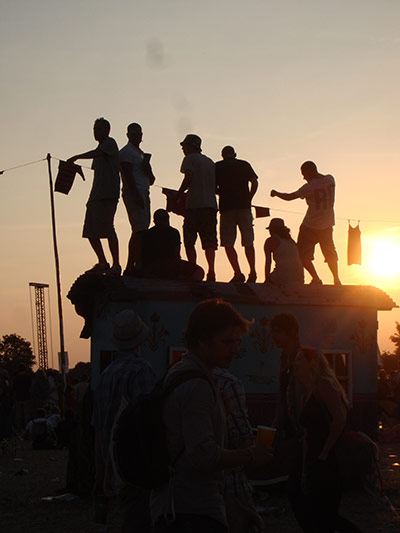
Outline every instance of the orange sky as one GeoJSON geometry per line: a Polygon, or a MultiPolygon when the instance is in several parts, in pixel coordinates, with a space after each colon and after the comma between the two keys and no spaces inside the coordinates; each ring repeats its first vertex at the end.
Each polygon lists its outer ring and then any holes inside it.
{"type": "MultiPolygon", "coordinates": [[[[291,192],[302,184],[299,166],[304,160],[315,159],[321,172],[333,174],[337,182],[335,239],[338,249],[343,283],[379,285],[399,303],[400,219],[398,206],[399,170],[399,108],[398,104],[400,32],[398,26],[400,6],[397,0],[381,2],[366,0],[328,2],[319,0],[270,2],[228,0],[195,2],[191,0],[150,0],[143,4],[121,0],[111,3],[100,0],[57,2],[50,0],[3,2],[0,24],[2,59],[2,119],[0,167],[4,169],[45,157],[48,152],[60,159],[96,147],[92,135],[93,119],[104,115],[112,124],[111,134],[122,148],[128,122],[141,122],[144,132],[143,149],[153,154],[152,162],[158,185],[177,188],[181,180],[179,168],[182,157],[179,141],[190,131],[203,137],[203,151],[216,161],[223,145],[233,144],[240,158],[250,161],[261,181],[254,203],[271,207],[272,216],[283,217],[295,237],[306,206],[301,199],[288,203],[268,196],[271,188],[291,192]],[[347,220],[360,221],[363,239],[363,266],[346,267],[347,220]],[[376,255],[385,257],[382,265],[377,264],[376,255]],[[388,241],[390,246],[378,248],[381,241],[388,241]],[[394,268],[384,274],[389,263],[394,268]]],[[[14,332],[33,340],[28,285],[30,281],[50,283],[52,345],[58,352],[56,298],[46,161],[0,175],[0,220],[2,251],[0,291],[0,335],[14,332]]],[[[89,342],[78,338],[82,323],[65,297],[74,279],[96,261],[92,251],[80,235],[92,174],[86,169],[87,182],[78,179],[69,196],[56,195],[56,207],[64,302],[66,347],[73,363],[89,358],[89,342]]],[[[399,310],[379,314],[381,349],[393,349],[389,339],[400,316],[399,310]]],[[[266,219],[255,221],[257,269],[262,278],[266,219]]],[[[118,207],[116,223],[124,262],[130,229],[123,207],[118,207]]],[[[217,278],[224,282],[232,276],[222,249],[217,254],[217,278]]],[[[318,251],[316,265],[325,283],[332,281],[318,251]]],[[[152,209],[165,205],[159,188],[152,188],[152,209]]],[[[180,221],[172,216],[172,224],[179,227],[180,221]]]]}

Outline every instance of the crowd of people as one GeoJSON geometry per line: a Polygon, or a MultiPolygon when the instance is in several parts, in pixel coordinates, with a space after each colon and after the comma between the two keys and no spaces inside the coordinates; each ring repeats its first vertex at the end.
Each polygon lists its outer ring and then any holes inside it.
{"type": "Polygon", "coordinates": [[[275,424],[277,431],[273,447],[256,445],[255,436],[249,420],[243,388],[237,377],[230,373],[229,368],[238,351],[242,337],[247,333],[249,324],[230,304],[218,299],[204,301],[197,305],[190,315],[184,336],[187,351],[180,360],[170,367],[159,386],[167,392],[162,403],[163,425],[168,446],[169,465],[172,473],[168,481],[151,489],[122,483],[113,459],[112,442],[113,428],[118,418],[122,401],[136,402],[138,397],[155,389],[155,378],[149,362],[141,355],[140,346],[147,339],[148,329],[134,310],[129,309],[118,312],[113,318],[113,337],[118,350],[115,360],[102,372],[94,396],[93,422],[96,436],[96,468],[95,499],[102,501],[111,495],[119,497],[123,531],[164,532],[262,532],[268,524],[257,512],[246,471],[267,467],[278,456],[284,455],[289,472],[288,497],[300,528],[309,533],[340,532],[358,532],[358,528],[339,514],[342,485],[337,462],[336,447],[346,427],[349,404],[344,392],[326,360],[317,350],[301,347],[298,321],[289,313],[279,313],[270,321],[271,337],[281,351],[280,374],[280,399],[275,424]]]}
{"type": "MultiPolygon", "coordinates": [[[[91,159],[94,172],[93,184],[87,204],[82,237],[88,239],[98,261],[88,272],[103,273],[109,276],[119,276],[122,271],[119,258],[119,241],[113,223],[120,195],[120,181],[122,181],[122,199],[126,209],[132,232],[128,249],[128,260],[123,275],[202,280],[205,273],[197,264],[196,241],[199,236],[207,264],[206,281],[216,281],[215,256],[218,247],[217,228],[217,210],[220,214],[219,223],[220,243],[233,270],[232,282],[245,282],[246,278],[239,263],[235,245],[238,227],[249,270],[246,282],[257,282],[255,255],[253,219],[251,208],[252,201],[258,187],[258,177],[249,162],[238,159],[233,146],[225,146],[221,152],[222,159],[215,163],[202,152],[202,139],[196,134],[187,134],[181,143],[184,156],[180,170],[184,177],[174,199],[175,204],[184,206],[183,240],[187,261],[181,260],[180,249],[181,241],[179,233],[169,226],[168,213],[159,210],[154,213],[154,226],[149,233],[151,217],[150,188],[156,181],[150,162],[151,156],[140,149],[143,136],[141,125],[130,123],[127,128],[128,142],[120,151],[115,140],[110,137],[110,123],[102,117],[94,122],[94,137],[98,144],[97,148],[69,157],[67,164],[74,165],[78,159],[91,159]],[[100,239],[107,239],[112,259],[111,265],[108,261],[100,239]]],[[[334,176],[320,174],[314,161],[307,161],[300,166],[306,184],[290,194],[271,190],[271,196],[290,201],[299,198],[306,199],[308,209],[300,228],[297,244],[290,236],[290,231],[281,218],[272,219],[268,227],[271,237],[265,241],[265,282],[280,285],[304,283],[303,268],[310,274],[312,284],[323,284],[313,265],[315,245],[320,244],[321,250],[333,276],[334,284],[339,285],[338,258],[333,240],[335,185],[334,176]],[[276,264],[272,271],[272,258],[276,264]]]]}

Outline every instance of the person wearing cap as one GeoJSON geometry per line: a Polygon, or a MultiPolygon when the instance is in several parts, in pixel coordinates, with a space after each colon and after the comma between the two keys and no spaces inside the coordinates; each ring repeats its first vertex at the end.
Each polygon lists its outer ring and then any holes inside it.
{"type": "Polygon", "coordinates": [[[182,162],[181,171],[185,176],[178,191],[178,199],[186,190],[188,191],[183,229],[185,250],[189,262],[196,264],[196,257],[195,243],[199,234],[205,254],[208,266],[207,281],[215,281],[215,252],[217,248],[216,219],[217,206],[215,192],[215,166],[213,161],[202,153],[200,137],[194,134],[188,134],[180,144],[185,156],[182,162]]]}
{"type": "MultiPolygon", "coordinates": [[[[95,450],[96,468],[94,496],[104,497],[104,490],[109,494],[118,494],[118,489],[113,469],[110,462],[110,438],[114,422],[121,404],[122,394],[126,395],[128,401],[134,401],[137,396],[148,393],[153,389],[155,382],[155,374],[150,364],[140,353],[140,346],[146,341],[150,331],[135,311],[131,309],[126,309],[117,313],[113,319],[112,341],[117,350],[116,358],[105,368],[101,374],[95,391],[92,423],[95,429],[95,450]]],[[[143,532],[151,532],[151,526],[149,512],[149,492],[125,486],[120,494],[122,505],[123,523],[122,531],[135,530],[143,532]]]]}
{"type": "Polygon", "coordinates": [[[225,146],[221,153],[223,159],[215,163],[217,193],[219,197],[220,225],[220,241],[225,250],[228,259],[234,271],[234,276],[230,282],[245,282],[245,277],[241,271],[234,245],[236,238],[236,228],[239,227],[242,243],[250,269],[247,282],[256,282],[254,239],[253,220],[251,209],[251,202],[258,188],[258,177],[249,163],[236,158],[236,152],[232,146],[225,146]]]}
{"type": "Polygon", "coordinates": [[[105,273],[111,276],[119,276],[121,272],[119,261],[119,243],[114,227],[114,218],[120,194],[120,182],[118,156],[118,147],[116,141],[109,136],[111,127],[109,121],[103,118],[97,118],[94,124],[93,131],[94,137],[98,144],[97,148],[71,157],[66,162],[73,163],[79,159],[93,159],[92,166],[94,175],[92,187],[86,207],[86,212],[82,236],[88,239],[91,246],[99,262],[86,272],[99,273],[105,273]],[[107,238],[112,258],[112,264],[111,268],[105,256],[101,241],[102,238],[107,238]]]}
{"type": "Polygon", "coordinates": [[[334,207],[335,195],[335,181],[332,175],[319,173],[316,164],[312,161],[306,161],[301,166],[301,172],[304,179],[307,183],[293,193],[285,193],[271,190],[270,197],[277,197],[283,200],[290,201],[298,198],[305,199],[308,206],[307,212],[300,227],[297,244],[303,265],[312,277],[311,284],[321,285],[322,281],[319,277],[313,264],[315,245],[319,244],[324,257],[332,274],[335,285],[341,285],[338,273],[338,258],[333,239],[333,227],[335,223],[334,207]]]}
{"type": "Polygon", "coordinates": [[[151,218],[150,213],[150,186],[154,184],[155,178],[150,163],[151,154],[145,154],[140,148],[143,136],[142,127],[136,123],[130,123],[127,128],[128,143],[120,150],[119,155],[120,168],[122,181],[122,198],[126,208],[132,232],[128,248],[128,258],[126,268],[124,274],[129,275],[135,274],[135,269],[141,269],[141,245],[142,233],[149,228],[151,218]]]}
{"type": "Polygon", "coordinates": [[[270,237],[264,242],[265,262],[265,283],[272,283],[281,286],[304,283],[304,276],[303,267],[295,241],[291,238],[289,228],[286,227],[283,219],[279,218],[273,218],[267,228],[270,233],[270,237]],[[275,262],[275,269],[271,272],[272,258],[275,262]]]}
{"type": "Polygon", "coordinates": [[[170,226],[170,220],[169,213],[164,209],[158,209],[153,213],[154,226],[143,233],[142,242],[142,255],[143,267],[140,274],[145,277],[164,279],[181,279],[201,281],[204,275],[204,270],[198,265],[182,260],[180,255],[181,241],[180,235],[178,230],[170,226]]]}

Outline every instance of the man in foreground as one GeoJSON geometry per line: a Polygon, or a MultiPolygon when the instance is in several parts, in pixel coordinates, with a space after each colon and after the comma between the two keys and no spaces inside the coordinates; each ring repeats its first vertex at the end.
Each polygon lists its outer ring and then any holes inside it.
{"type": "Polygon", "coordinates": [[[164,419],[170,459],[174,469],[174,473],[170,483],[152,493],[151,502],[152,519],[156,524],[156,532],[190,533],[222,533],[228,531],[223,492],[223,470],[249,464],[260,466],[267,463],[270,456],[270,449],[251,446],[233,450],[224,449],[225,425],[225,414],[222,400],[214,379],[213,372],[216,367],[228,368],[237,354],[242,336],[248,330],[248,323],[229,303],[216,299],[202,302],[191,313],[185,334],[185,344],[189,351],[171,368],[166,377],[165,387],[179,374],[197,370],[201,376],[189,380],[176,387],[166,398],[164,406],[164,419]]]}
{"type": "Polygon", "coordinates": [[[301,165],[301,173],[307,183],[295,192],[285,193],[271,190],[271,197],[277,197],[283,200],[289,201],[299,198],[305,199],[309,208],[300,227],[297,244],[304,268],[309,272],[312,278],[311,284],[321,285],[322,281],[319,277],[313,264],[315,246],[319,243],[324,257],[332,274],[335,285],[341,285],[338,273],[338,258],[333,239],[333,227],[335,223],[334,207],[335,195],[335,180],[330,174],[324,175],[318,172],[316,164],[312,161],[307,161],[301,165]]]}
{"type": "Polygon", "coordinates": [[[135,530],[145,533],[151,533],[149,510],[149,495],[148,491],[133,487],[119,487],[110,454],[110,439],[114,423],[121,403],[123,393],[129,401],[133,401],[141,394],[146,394],[154,388],[155,376],[150,363],[141,356],[139,350],[141,345],[146,341],[149,332],[147,327],[133,309],[126,309],[116,314],[113,320],[113,340],[118,349],[115,360],[105,368],[101,375],[96,389],[92,422],[95,428],[95,449],[96,471],[94,492],[95,501],[105,499],[104,493],[116,495],[120,494],[122,505],[122,531],[127,532],[135,530]]]}
{"type": "Polygon", "coordinates": [[[88,199],[82,237],[88,239],[98,259],[98,263],[86,272],[101,273],[106,273],[113,276],[119,276],[121,272],[119,261],[119,248],[118,239],[114,227],[114,219],[120,192],[120,184],[118,154],[118,147],[116,141],[109,136],[111,125],[105,118],[100,118],[95,121],[93,131],[95,139],[98,143],[98,147],[93,150],[73,156],[66,161],[72,163],[79,159],[93,159],[92,167],[94,174],[92,188],[88,199]],[[106,260],[100,238],[107,238],[112,258],[112,268],[106,260]]]}

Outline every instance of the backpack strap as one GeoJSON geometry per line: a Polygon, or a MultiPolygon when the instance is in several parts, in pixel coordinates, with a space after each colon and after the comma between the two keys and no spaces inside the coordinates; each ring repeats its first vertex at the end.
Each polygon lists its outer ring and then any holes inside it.
{"type": "MultiPolygon", "coordinates": [[[[162,394],[164,400],[170,393],[171,393],[180,385],[184,383],[193,379],[202,379],[208,382],[213,393],[214,398],[216,401],[216,392],[212,382],[211,378],[208,378],[204,372],[198,369],[191,369],[184,372],[177,374],[174,378],[173,376],[167,386],[163,387],[162,394]]],[[[164,377],[163,381],[164,383],[165,379],[164,377]]]]}

